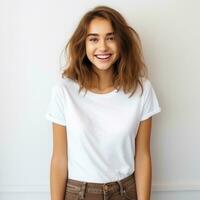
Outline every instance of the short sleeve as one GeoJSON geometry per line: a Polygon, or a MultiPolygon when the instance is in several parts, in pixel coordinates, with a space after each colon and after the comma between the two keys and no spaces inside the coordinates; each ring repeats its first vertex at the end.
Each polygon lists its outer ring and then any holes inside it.
{"type": "Polygon", "coordinates": [[[161,108],[158,102],[158,100],[154,90],[150,81],[148,80],[147,79],[146,84],[144,87],[144,92],[142,96],[142,111],[140,121],[141,121],[145,120],[154,115],[160,112],[161,112],[161,108]]]}
{"type": "Polygon", "coordinates": [[[47,112],[45,114],[45,118],[50,121],[61,125],[66,126],[65,112],[64,95],[63,90],[60,85],[57,85],[53,86],[49,103],[47,107],[47,112]]]}

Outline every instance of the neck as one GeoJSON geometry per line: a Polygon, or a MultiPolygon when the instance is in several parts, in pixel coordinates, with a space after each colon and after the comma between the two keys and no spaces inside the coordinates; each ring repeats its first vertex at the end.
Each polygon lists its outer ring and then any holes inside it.
{"type": "Polygon", "coordinates": [[[112,81],[113,70],[111,66],[108,70],[95,70],[95,71],[99,76],[100,79],[99,86],[98,88],[98,80],[96,76],[94,74],[93,77],[93,81],[92,88],[95,89],[102,91],[107,90],[111,88],[113,88],[113,81],[112,83],[113,79],[112,81]]]}

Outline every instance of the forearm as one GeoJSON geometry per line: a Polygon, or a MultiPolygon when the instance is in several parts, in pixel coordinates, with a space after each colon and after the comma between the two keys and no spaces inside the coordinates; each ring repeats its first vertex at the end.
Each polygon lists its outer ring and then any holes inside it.
{"type": "Polygon", "coordinates": [[[67,162],[64,160],[60,161],[62,160],[54,159],[52,158],[51,162],[50,177],[50,184],[51,196],[51,200],[64,200],[65,196],[65,190],[67,178],[67,162]]]}
{"type": "Polygon", "coordinates": [[[148,154],[146,155],[139,156],[135,158],[135,171],[136,187],[138,200],[150,200],[151,192],[151,187],[152,173],[151,156],[148,154]]]}

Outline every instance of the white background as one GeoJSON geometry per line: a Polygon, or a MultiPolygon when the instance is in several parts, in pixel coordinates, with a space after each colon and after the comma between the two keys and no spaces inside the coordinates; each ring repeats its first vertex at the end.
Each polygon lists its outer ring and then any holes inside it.
{"type": "Polygon", "coordinates": [[[1,100],[0,109],[1,113],[0,118],[0,200],[49,199],[49,169],[52,146],[52,134],[51,125],[44,117],[50,96],[51,88],[57,79],[62,61],[62,51],[65,45],[83,14],[88,10],[98,5],[108,5],[120,11],[127,21],[139,34],[142,41],[144,55],[149,71],[150,79],[158,97],[162,112],[153,117],[153,122],[151,143],[153,167],[152,200],[193,200],[200,199],[200,102],[200,71],[199,67],[200,59],[199,53],[200,49],[200,1],[196,0],[134,0],[130,1],[126,0],[121,1],[75,0],[71,1],[61,0],[0,0],[0,82],[1,100]]]}

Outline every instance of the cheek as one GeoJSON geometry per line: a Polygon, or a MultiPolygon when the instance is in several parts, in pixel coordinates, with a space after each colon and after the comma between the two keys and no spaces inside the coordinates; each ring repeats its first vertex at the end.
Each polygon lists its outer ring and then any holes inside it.
{"type": "Polygon", "coordinates": [[[117,44],[115,43],[111,43],[110,42],[109,47],[115,51],[117,51],[119,49],[117,44]]]}
{"type": "Polygon", "coordinates": [[[113,44],[112,47],[113,51],[118,55],[119,53],[119,49],[117,44],[113,44]]]}
{"type": "Polygon", "coordinates": [[[88,55],[93,53],[94,49],[95,48],[91,45],[86,44],[86,54],[88,55]]]}
{"type": "Polygon", "coordinates": [[[88,59],[92,62],[94,58],[93,53],[94,55],[94,52],[91,47],[88,46],[86,49],[86,55],[88,59]]]}

